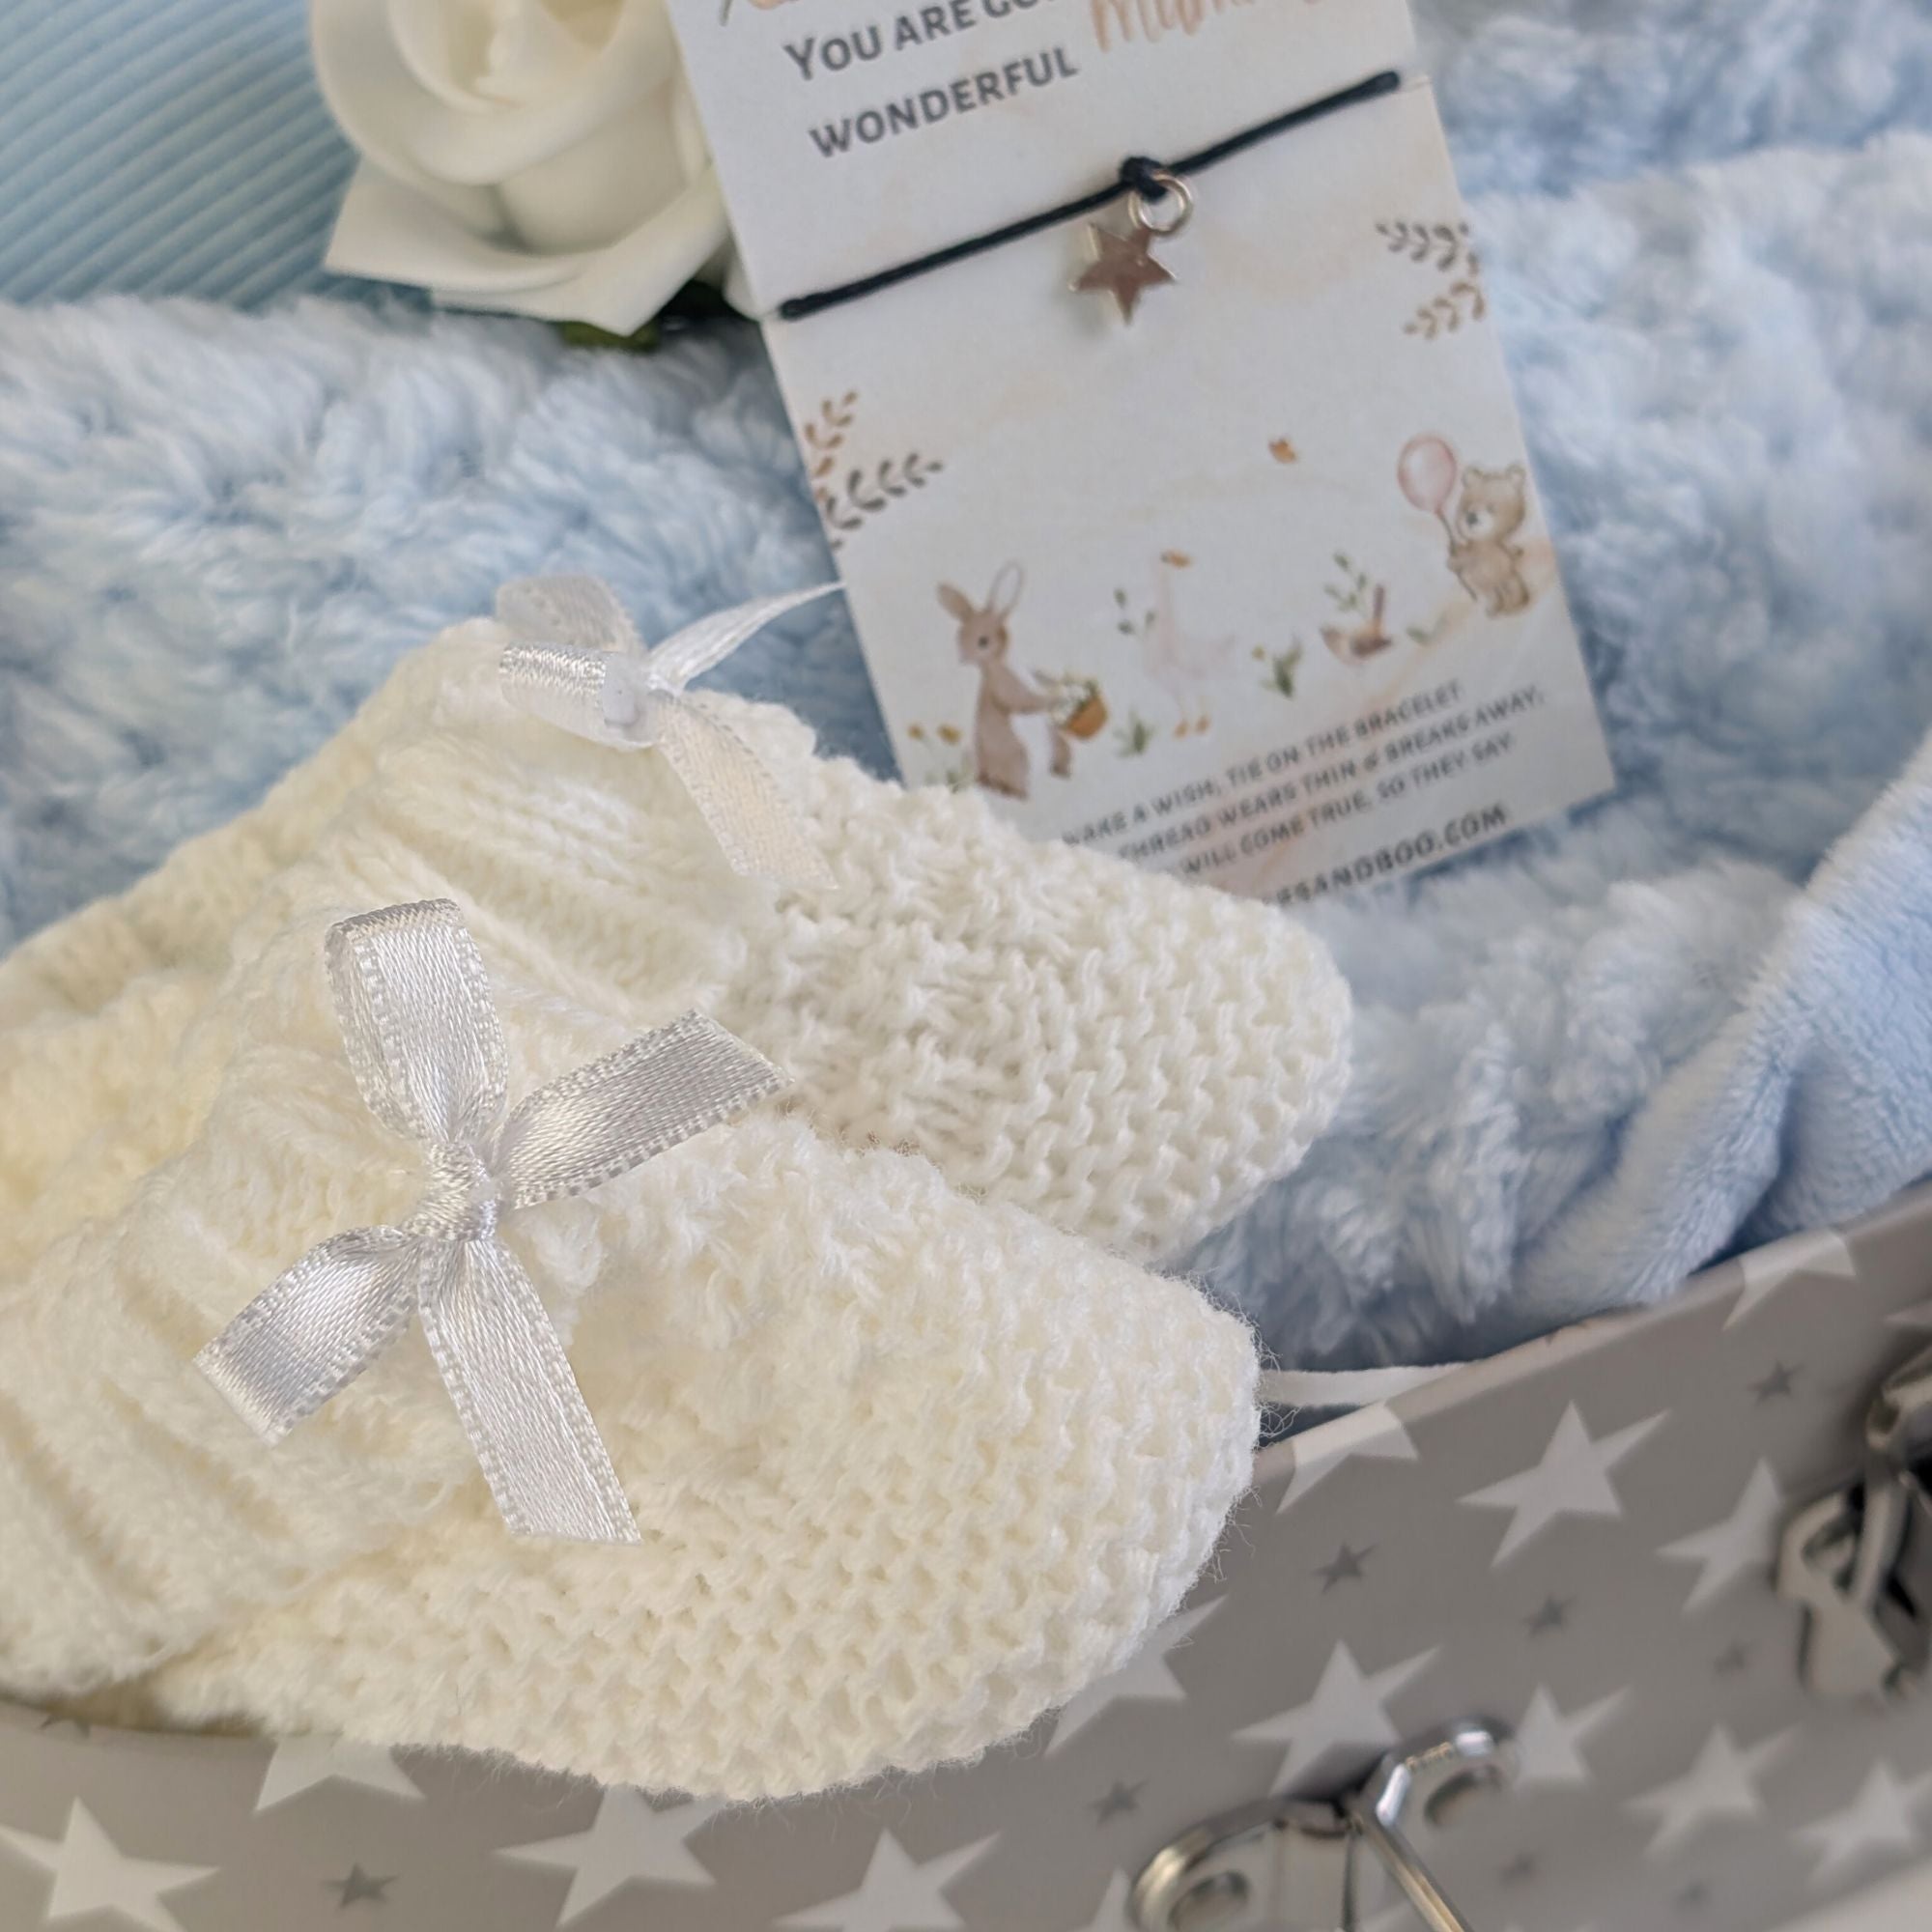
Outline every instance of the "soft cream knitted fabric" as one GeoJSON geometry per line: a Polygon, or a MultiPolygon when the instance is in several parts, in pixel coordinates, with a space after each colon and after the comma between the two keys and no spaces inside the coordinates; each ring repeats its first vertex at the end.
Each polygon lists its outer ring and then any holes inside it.
{"type": "Polygon", "coordinates": [[[642,1309],[605,1297],[587,1306],[573,1348],[583,1388],[639,1514],[643,1548],[517,1543],[503,1536],[482,1486],[472,1483],[419,1530],[179,1659],[134,1689],[136,1712],[174,1724],[222,1723],[469,1747],[610,1781],[739,1799],[786,1796],[977,1754],[1126,1661],[1181,1601],[1251,1475],[1256,1372],[1247,1331],[1196,1296],[1009,1209],[968,1205],[923,1162],[881,1151],[834,1160],[798,1126],[762,1146],[772,1188],[748,1208],[724,1190],[678,1212],[677,1260],[642,1309]]]}
{"type": "MultiPolygon", "coordinates": [[[[642,1549],[514,1543],[502,1529],[419,1341],[404,1342],[275,1451],[263,1450],[186,1364],[194,1347],[267,1277],[320,1236],[405,1211],[420,1177],[355,1094],[320,989],[318,913],[228,978],[181,1040],[178,1082],[149,1090],[139,1124],[97,1138],[99,1158],[178,1143],[114,1213],[51,1243],[0,1316],[0,1629],[9,1690],[43,1697],[127,1676],[210,1636],[184,1685],[221,1685],[228,1717],[424,1742],[468,1742],[609,1776],[745,1797],[789,1792],[981,1748],[1117,1662],[1179,1600],[1244,1483],[1256,1413],[1248,1333],[1192,1294],[1011,1210],[969,1203],[922,1161],[888,1151],[841,1151],[774,1111],[704,1135],[583,1199],[525,1211],[507,1235],[566,1324],[584,1310],[571,1351],[645,1537],[642,1549]]],[[[612,1048],[623,1030],[497,974],[516,1092],[612,1048]]]]}
{"type": "Polygon", "coordinates": [[[792,1073],[821,1125],[852,1142],[917,1148],[954,1182],[1143,1258],[1174,1253],[1232,1216],[1271,1178],[1292,1168],[1331,1115],[1346,1079],[1349,996],[1322,946],[1282,914],[1062,845],[1030,845],[977,797],[880,784],[847,762],[811,759],[807,732],[781,710],[714,699],[784,779],[839,875],[831,892],[780,891],[730,874],[671,772],[656,754],[597,748],[509,707],[494,673],[504,633],[481,622],[459,628],[405,662],[346,732],[242,821],[185,847],[145,884],[39,935],[0,966],[0,1078],[42,1083],[53,1105],[25,1149],[0,1149],[0,1169],[25,1200],[95,1118],[57,1101],[78,1070],[86,1088],[100,1080],[93,1017],[104,1015],[129,1035],[128,1079],[138,1081],[169,1031],[152,1006],[190,1007],[231,955],[243,913],[297,853],[325,847],[364,904],[426,896],[425,877],[463,904],[480,944],[518,961],[525,934],[564,934],[561,991],[640,1026],[699,1007],[792,1073]]]}
{"type": "MultiPolygon", "coordinates": [[[[9,1551],[41,1542],[25,1573],[63,1579],[5,1664],[12,1689],[47,1693],[128,1674],[211,1632],[143,1687],[154,1714],[497,1747],[601,1776],[747,1794],[810,1786],[980,1748],[1123,1658],[1178,1598],[1240,1480],[1253,1415],[1246,1338],[1192,1299],[1024,1221],[967,1207],[914,1162],[803,1148],[930,1190],[896,1232],[869,1210],[808,1219],[872,1320],[954,1297],[946,1394],[925,1383],[855,1458],[835,1454],[856,1392],[848,1377],[796,1437],[781,1426],[813,1343],[760,1321],[766,1354],[727,1317],[726,1385],[630,1372],[623,1302],[592,1302],[591,1321],[619,1323],[579,1364],[648,1534],[665,1504],[665,1419],[758,1414],[721,1461],[673,1491],[676,1536],[646,1592],[611,1552],[520,1548],[496,1527],[420,1351],[273,1454],[224,1437],[177,1371],[206,1334],[314,1237],[386,1209],[355,1189],[367,1135],[318,1004],[320,923],[369,904],[444,891],[464,900],[487,957],[525,988],[504,1015],[533,1080],[552,1070],[534,1014],[569,1015],[570,1062],[609,1045],[593,1011],[639,1027],[698,1004],[801,1075],[805,1108],[848,1139],[920,1147],[958,1183],[1145,1254],[1187,1238],[1296,1158],[1339,1092],[1347,1001],[1323,954],[1280,917],[1066,850],[1028,848],[973,801],[904,793],[804,757],[804,738],[782,716],[733,706],[733,720],[792,781],[842,874],[838,890],[810,900],[733,879],[659,759],[584,746],[502,705],[485,625],[417,654],[349,732],[247,821],[191,848],[136,894],[57,928],[0,967],[0,1182],[17,1211],[0,1227],[0,1277],[17,1285],[18,1360],[65,1359],[81,1379],[37,1377],[0,1409],[9,1551]],[[649,1701],[695,1639],[678,1614],[764,1558],[745,1544],[761,1519],[723,1474],[755,1475],[781,1520],[816,1521],[825,1574],[779,1592],[811,1610],[801,1624],[744,1601],[730,1641],[830,1659],[824,1678],[746,1679],[747,1710],[724,1720],[730,1671],[692,1679],[675,1710],[649,1701]],[[1018,1570],[980,1574],[1008,1544],[960,1499],[965,1469],[1033,1499],[1018,1570]],[[945,1641],[909,1657],[850,1584],[905,1576],[945,1641]],[[1055,1492],[1021,1448],[1033,1418],[1115,1498],[1055,1492]],[[111,1423],[83,1434],[85,1473],[46,1448],[75,1412],[104,1404],[111,1423]],[[834,1642],[839,1602],[867,1623],[866,1673],[834,1642]],[[996,1422],[949,1392],[983,1372],[1005,1389],[996,1422]],[[975,1550],[975,1581],[939,1592],[953,1530],[975,1550]],[[1074,1599],[1038,1548],[1043,1535],[1090,1580],[1074,1599]],[[809,1475],[813,1507],[764,1467],[767,1451],[809,1475]],[[849,1269],[856,1224],[890,1255],[849,1269]],[[204,1201],[244,1203],[239,1237],[204,1201]],[[245,1612],[327,1571],[283,1608],[245,1612]]],[[[562,1204],[518,1235],[536,1279],[566,1300],[637,1265],[627,1242],[684,1209],[660,1195],[696,1155],[680,1150],[596,1204],[562,1204]]],[[[792,1241],[803,1279],[816,1253],[752,1158],[732,1224],[792,1241]]],[[[754,1150],[771,1126],[752,1122],[703,1141],[754,1150]]],[[[0,1583],[0,1631],[29,1625],[0,1583]]],[[[850,1313],[822,1301],[808,1308],[849,1332],[850,1313]]],[[[675,1303],[680,1274],[646,1274],[675,1303]]]]}

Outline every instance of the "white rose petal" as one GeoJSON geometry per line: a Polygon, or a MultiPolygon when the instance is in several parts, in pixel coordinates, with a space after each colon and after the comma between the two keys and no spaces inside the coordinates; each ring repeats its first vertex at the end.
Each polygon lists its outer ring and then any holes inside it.
{"type": "Polygon", "coordinates": [[[624,334],[649,320],[687,279],[723,260],[728,236],[722,196],[687,93],[663,0],[312,0],[313,43],[318,78],[332,113],[362,156],[332,237],[327,263],[338,271],[423,285],[443,302],[580,320],[624,334]]]}

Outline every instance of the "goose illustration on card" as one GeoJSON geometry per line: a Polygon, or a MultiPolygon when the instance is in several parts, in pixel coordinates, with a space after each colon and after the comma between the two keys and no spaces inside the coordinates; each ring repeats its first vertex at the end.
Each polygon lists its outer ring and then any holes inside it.
{"type": "MultiPolygon", "coordinates": [[[[1493,327],[1488,290],[1427,81],[1355,85],[1406,46],[1405,12],[1279,0],[1152,0],[1136,15],[1113,0],[1039,0],[1032,30],[1064,29],[1079,77],[1029,99],[1001,95],[977,115],[979,153],[1023,147],[1039,160],[1038,213],[1092,188],[1094,154],[1133,154],[1117,115],[1168,74],[1193,108],[1194,166],[1132,160],[1114,200],[1007,230],[1020,202],[921,174],[921,135],[905,137],[892,222],[803,257],[757,216],[740,240],[770,308],[765,332],[906,781],[979,788],[1034,835],[1065,837],[1254,895],[1299,899],[1436,862],[1604,792],[1614,782],[1493,327]],[[1237,77],[1243,99],[1300,108],[1319,78],[1347,90],[1239,134],[1206,99],[1211,77],[1237,77]],[[1320,22],[1328,67],[1257,73],[1254,54],[1320,22]],[[918,236],[960,248],[941,265],[901,276],[918,236]]],[[[775,108],[751,143],[754,157],[781,149],[787,130],[775,108]]],[[[821,6],[848,20],[862,0],[783,0],[777,14],[821,6]]],[[[714,136],[728,188],[747,153],[714,136]]]]}

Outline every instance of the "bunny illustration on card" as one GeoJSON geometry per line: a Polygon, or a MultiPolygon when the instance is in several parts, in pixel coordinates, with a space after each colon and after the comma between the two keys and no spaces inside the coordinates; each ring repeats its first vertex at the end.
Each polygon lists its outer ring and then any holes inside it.
{"type": "Polygon", "coordinates": [[[1024,574],[1018,563],[1009,561],[1001,568],[983,604],[978,604],[952,583],[938,585],[938,602],[958,623],[957,651],[960,662],[979,670],[980,680],[973,730],[974,778],[980,786],[1021,801],[1030,796],[1031,755],[1015,720],[1037,718],[1042,720],[1051,772],[1059,778],[1071,775],[1073,743],[1057,719],[1058,695],[1037,686],[1009,664],[1009,619],[1024,587],[1024,574]]]}

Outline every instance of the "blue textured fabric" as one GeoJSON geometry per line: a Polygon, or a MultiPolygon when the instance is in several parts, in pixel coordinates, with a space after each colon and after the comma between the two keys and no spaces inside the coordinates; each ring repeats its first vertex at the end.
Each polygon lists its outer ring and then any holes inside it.
{"type": "MultiPolygon", "coordinates": [[[[1858,829],[1932,720],[1932,140],[1904,130],[1932,125],[1932,13],[1918,0],[1435,1],[1426,21],[1518,384],[1621,779],[1616,799],[1439,873],[1316,912],[1358,991],[1357,1080],[1335,1130],[1293,1179],[1197,1258],[1220,1293],[1255,1311],[1284,1358],[1334,1365],[1492,1346],[1595,1306],[1651,1298],[1734,1242],[1858,1210],[1932,1164],[1926,767],[1858,829]]],[[[411,642],[486,603],[498,579],[545,567],[604,573],[652,632],[735,596],[811,579],[827,564],[765,365],[750,331],[728,330],[645,362],[565,350],[541,327],[313,304],[267,318],[110,300],[65,311],[0,311],[0,945],[148,867],[178,839],[233,812],[324,737],[411,642]]],[[[883,761],[878,723],[841,613],[803,618],[731,661],[723,681],[795,703],[837,748],[883,761]]]]}
{"type": "Polygon", "coordinates": [[[0,298],[32,301],[74,298],[105,290],[159,295],[189,294],[247,305],[328,283],[320,266],[335,210],[355,156],[328,118],[309,71],[304,0],[0,0],[0,298]]]}
{"type": "MultiPolygon", "coordinates": [[[[104,292],[197,296],[245,306],[321,289],[353,294],[363,286],[327,277],[320,262],[354,156],[329,120],[309,73],[304,0],[0,0],[0,300],[71,299],[104,292]]],[[[1595,0],[1417,0],[1418,24],[1467,189],[1550,190],[1783,142],[1850,146],[1889,128],[1932,126],[1932,23],[1916,1],[1636,0],[1615,9],[1595,0]]]]}

